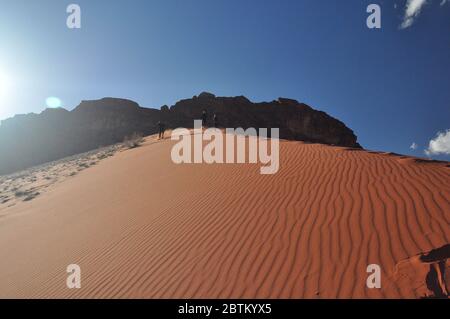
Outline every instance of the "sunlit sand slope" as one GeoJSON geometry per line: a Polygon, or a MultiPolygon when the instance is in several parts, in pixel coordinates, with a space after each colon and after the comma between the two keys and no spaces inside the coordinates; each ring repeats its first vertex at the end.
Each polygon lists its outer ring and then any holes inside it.
{"type": "Polygon", "coordinates": [[[120,152],[54,187],[34,199],[0,211],[0,297],[17,297],[174,298],[413,298],[445,294],[449,286],[448,245],[450,241],[450,170],[447,163],[429,163],[392,154],[376,153],[321,145],[282,141],[280,145],[280,171],[274,175],[259,175],[260,164],[238,164],[218,165],[196,164],[174,165],[169,156],[174,143],[169,140],[158,141],[149,138],[140,148],[120,152]],[[77,263],[81,268],[81,289],[68,289],[66,285],[66,266],[77,263]],[[381,268],[381,289],[367,289],[368,264],[378,264],[381,268]]]}

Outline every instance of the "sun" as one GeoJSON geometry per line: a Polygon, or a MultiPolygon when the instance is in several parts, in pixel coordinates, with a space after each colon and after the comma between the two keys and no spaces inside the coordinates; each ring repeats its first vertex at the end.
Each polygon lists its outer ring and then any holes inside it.
{"type": "Polygon", "coordinates": [[[0,67],[0,104],[4,105],[12,95],[13,86],[13,82],[11,77],[10,77],[8,73],[4,72],[0,67]]]}
{"type": "Polygon", "coordinates": [[[13,83],[12,79],[9,75],[9,74],[4,71],[4,69],[0,68],[0,121],[8,116],[10,116],[11,110],[11,105],[13,94],[13,83]]]}
{"type": "Polygon", "coordinates": [[[4,98],[7,94],[9,90],[10,82],[6,74],[0,72],[0,98],[4,98]]]}

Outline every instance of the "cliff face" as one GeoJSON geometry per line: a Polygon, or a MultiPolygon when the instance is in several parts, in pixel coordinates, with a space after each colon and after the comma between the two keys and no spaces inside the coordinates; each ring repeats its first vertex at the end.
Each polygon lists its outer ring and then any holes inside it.
{"type": "Polygon", "coordinates": [[[133,101],[122,99],[109,98],[93,101],[82,101],[80,105],[70,112],[63,109],[48,109],[40,114],[19,115],[2,122],[0,126],[0,174],[5,174],[20,170],[25,168],[122,141],[125,136],[137,131],[147,135],[156,133],[158,120],[165,122],[168,128],[186,127],[193,127],[193,120],[201,118],[202,110],[207,109],[208,120],[212,125],[212,114],[217,113],[220,127],[267,128],[276,127],[280,128],[280,138],[299,140],[350,147],[360,147],[354,133],[341,122],[323,112],[317,111],[306,105],[293,100],[280,98],[276,101],[259,103],[253,103],[244,97],[216,97],[209,93],[203,93],[198,96],[177,102],[172,108],[164,106],[160,109],[143,108],[133,101]]]}
{"type": "Polygon", "coordinates": [[[219,118],[220,127],[228,127],[280,128],[280,137],[285,139],[306,141],[334,145],[353,147],[360,147],[355,134],[345,124],[321,111],[317,111],[305,104],[289,99],[281,98],[271,102],[253,103],[243,96],[235,97],[216,97],[209,93],[202,93],[197,97],[177,102],[167,113],[168,122],[175,125],[174,127],[192,127],[192,119],[200,119],[203,108],[207,110],[210,122],[212,125],[212,116],[215,112],[219,118]]]}

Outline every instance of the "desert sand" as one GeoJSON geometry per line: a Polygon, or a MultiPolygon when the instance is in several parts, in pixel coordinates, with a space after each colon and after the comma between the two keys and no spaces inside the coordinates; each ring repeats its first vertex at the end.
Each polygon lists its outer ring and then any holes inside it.
{"type": "Polygon", "coordinates": [[[39,196],[42,192],[56,184],[68,178],[76,175],[80,172],[96,164],[101,160],[113,156],[116,152],[124,147],[120,144],[116,144],[110,146],[64,158],[60,160],[47,163],[22,171],[10,175],[0,176],[0,215],[3,208],[15,206],[19,201],[30,201],[39,196]]]}
{"type": "MultiPolygon", "coordinates": [[[[59,163],[60,169],[46,168],[56,176],[70,176],[44,189],[37,189],[22,182],[13,187],[10,178],[1,180],[17,190],[24,187],[40,194],[28,201],[12,199],[13,194],[3,195],[11,199],[0,207],[0,297],[35,298],[412,298],[445,296],[450,286],[449,261],[450,225],[450,169],[448,163],[425,161],[398,155],[291,141],[280,141],[280,171],[274,175],[259,175],[259,164],[193,164],[177,165],[171,162],[170,151],[175,142],[148,137],[141,147],[115,153],[80,172],[76,161],[59,163]],[[68,289],[66,266],[77,263],[81,268],[81,289],[68,289]],[[368,264],[381,265],[381,289],[367,289],[368,264]]],[[[36,180],[46,180],[42,173],[36,180]]]]}

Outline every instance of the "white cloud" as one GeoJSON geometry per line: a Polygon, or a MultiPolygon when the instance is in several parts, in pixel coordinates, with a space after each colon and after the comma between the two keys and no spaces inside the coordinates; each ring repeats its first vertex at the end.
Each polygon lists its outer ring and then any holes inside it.
{"type": "Polygon", "coordinates": [[[429,142],[429,147],[425,150],[425,154],[429,156],[434,155],[445,154],[450,155],[450,129],[448,129],[444,132],[438,132],[436,137],[429,142]]]}
{"type": "Polygon", "coordinates": [[[418,144],[414,142],[413,142],[410,147],[411,150],[416,150],[418,148],[418,144]]]}
{"type": "MultiPolygon", "coordinates": [[[[406,8],[405,13],[402,24],[400,26],[401,29],[405,29],[409,27],[413,24],[415,20],[420,14],[423,7],[427,2],[427,0],[408,0],[406,4],[406,8]]],[[[448,0],[444,0],[442,1],[446,1],[448,0]]]]}
{"type": "MultiPolygon", "coordinates": [[[[402,23],[401,22],[400,29],[405,29],[413,25],[413,24],[420,14],[425,5],[428,3],[428,0],[407,0],[405,12],[402,23]]],[[[440,0],[440,3],[439,1],[441,7],[445,5],[446,4],[450,3],[450,0],[440,0]]],[[[394,8],[396,5],[395,3],[394,8]]]]}

